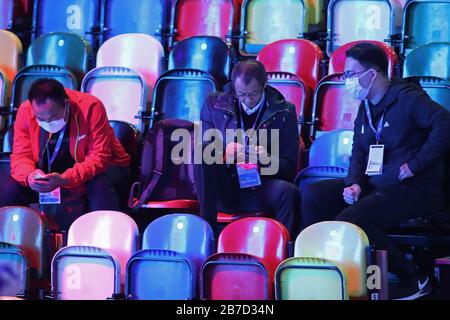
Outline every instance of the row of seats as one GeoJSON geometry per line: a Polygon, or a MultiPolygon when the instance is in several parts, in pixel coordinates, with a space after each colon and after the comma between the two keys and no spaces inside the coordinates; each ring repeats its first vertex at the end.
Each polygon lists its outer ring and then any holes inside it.
{"type": "MultiPolygon", "coordinates": [[[[88,71],[94,65],[92,52],[85,40],[75,34],[55,33],[46,35],[36,40],[28,50],[27,66],[18,72],[21,47],[12,45],[17,43],[17,37],[6,31],[0,31],[0,39],[11,44],[9,52],[0,57],[0,70],[6,70],[3,82],[5,90],[3,102],[8,95],[7,84],[12,83],[11,107],[4,110],[14,111],[27,97],[28,89],[37,78],[44,77],[56,78],[68,88],[77,89],[81,83],[81,90],[94,94],[104,102],[110,119],[130,122],[143,132],[151,119],[177,118],[197,121],[203,101],[207,95],[220,89],[229,79],[233,60],[231,50],[223,40],[215,37],[202,36],[189,38],[177,44],[169,54],[167,69],[162,46],[155,38],[142,34],[125,34],[110,39],[101,46],[96,57],[96,68],[88,71]],[[55,54],[49,55],[49,50],[55,54]]],[[[323,105],[333,103],[344,110],[347,124],[341,128],[349,128],[354,118],[356,102],[344,93],[341,77],[335,74],[343,72],[346,50],[359,42],[354,42],[344,45],[332,55],[329,62],[328,77],[322,78],[321,65],[323,58],[320,48],[312,42],[304,39],[279,40],[266,46],[257,56],[269,73],[269,84],[275,87],[290,101],[295,103],[300,124],[313,124],[319,119],[316,115],[323,105]],[[321,93],[331,82],[339,93],[321,103],[321,93]],[[335,103],[336,95],[341,103],[335,103]]],[[[434,43],[415,49],[405,59],[403,76],[425,76],[420,81],[433,92],[438,90],[439,102],[446,106],[445,94],[450,76],[448,67],[450,56],[450,43],[434,43]],[[437,77],[441,80],[427,77],[437,77]]],[[[398,59],[394,51],[384,43],[372,42],[383,48],[389,59],[389,75],[394,78],[398,59]]],[[[3,132],[6,120],[3,116],[3,132]]]]}
{"type": "Polygon", "coordinates": [[[448,30],[450,0],[417,0],[405,2],[404,0],[330,0],[291,0],[287,1],[271,0],[217,0],[211,1],[175,0],[130,1],[124,0],[62,0],[57,2],[46,0],[34,0],[34,7],[31,0],[5,0],[0,14],[0,28],[14,29],[32,21],[32,38],[51,32],[71,32],[84,36],[95,47],[112,37],[125,33],[144,33],[158,38],[165,48],[170,48],[176,43],[194,35],[208,35],[221,37],[237,42],[241,55],[255,55],[266,45],[277,40],[309,36],[314,31],[326,29],[327,52],[330,56],[337,48],[349,42],[362,39],[367,40],[388,41],[392,44],[398,44],[402,54],[406,54],[411,50],[431,42],[445,42],[450,40],[448,30]],[[394,35],[401,35],[398,40],[394,35]]]}
{"type": "MultiPolygon", "coordinates": [[[[323,222],[306,228],[295,240],[293,257],[289,257],[288,251],[289,235],[287,229],[277,221],[266,218],[245,218],[227,225],[220,234],[216,247],[211,227],[200,217],[189,214],[169,214],[156,219],[147,226],[140,241],[137,225],[130,217],[120,212],[110,211],[95,211],[84,215],[76,220],[69,229],[67,245],[61,247],[51,258],[51,295],[56,299],[98,300],[123,296],[128,299],[195,299],[230,300],[305,299],[321,299],[342,300],[350,298],[369,298],[366,284],[367,250],[369,245],[367,237],[359,227],[345,222],[323,222]]],[[[45,221],[41,212],[26,207],[5,207],[0,209],[0,267],[3,277],[0,295],[22,295],[34,287],[27,280],[27,268],[33,271],[31,280],[45,279],[46,260],[44,237],[45,221]]]]}

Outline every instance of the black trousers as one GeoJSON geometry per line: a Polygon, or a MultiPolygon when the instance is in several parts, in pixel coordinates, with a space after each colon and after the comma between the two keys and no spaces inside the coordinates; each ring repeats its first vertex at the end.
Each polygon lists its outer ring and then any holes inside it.
{"type": "MultiPolygon", "coordinates": [[[[112,210],[119,211],[127,207],[127,200],[130,184],[130,172],[128,167],[117,167],[111,166],[107,171],[94,177],[85,184],[86,189],[82,193],[80,189],[71,189],[61,188],[62,205],[46,205],[40,208],[47,214],[50,221],[51,227],[60,230],[68,230],[71,223],[84,213],[99,210],[112,210]]],[[[27,206],[33,203],[39,203],[38,193],[32,190],[28,187],[24,187],[11,177],[6,181],[2,182],[0,186],[0,207],[7,206],[27,206]]]]}
{"type": "Polygon", "coordinates": [[[217,235],[217,211],[234,213],[263,211],[272,214],[275,219],[284,224],[289,231],[292,239],[295,239],[300,226],[300,193],[297,187],[293,184],[283,180],[262,178],[262,183],[259,187],[240,189],[238,180],[234,175],[234,168],[229,168],[225,165],[213,164],[209,165],[205,164],[194,165],[194,175],[196,187],[200,202],[200,211],[204,219],[208,221],[217,235]]]}
{"type": "Polygon", "coordinates": [[[387,250],[388,256],[389,271],[402,278],[406,277],[414,270],[414,266],[388,237],[385,231],[399,226],[410,219],[431,215],[440,211],[443,207],[444,197],[442,188],[432,187],[405,180],[401,183],[376,190],[364,190],[358,201],[352,205],[346,204],[343,199],[343,190],[345,186],[343,179],[320,181],[307,186],[302,192],[302,204],[303,228],[321,221],[336,220],[349,222],[359,226],[365,231],[371,244],[375,245],[377,249],[387,250]]]}

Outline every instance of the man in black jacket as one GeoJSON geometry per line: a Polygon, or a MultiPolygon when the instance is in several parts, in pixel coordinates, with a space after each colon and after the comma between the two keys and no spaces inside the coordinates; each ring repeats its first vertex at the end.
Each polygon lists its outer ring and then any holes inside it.
{"type": "Polygon", "coordinates": [[[419,87],[404,80],[391,81],[387,78],[388,60],[382,49],[372,44],[362,43],[348,50],[345,66],[346,89],[354,98],[362,101],[354,125],[354,136],[352,153],[347,179],[327,180],[310,185],[302,191],[302,210],[304,227],[320,221],[336,219],[349,222],[357,225],[365,231],[371,243],[379,249],[384,249],[388,251],[389,270],[400,277],[401,285],[393,298],[414,299],[430,293],[432,289],[427,276],[421,273],[387,237],[384,230],[395,227],[413,218],[431,215],[442,209],[444,200],[443,182],[444,170],[443,156],[450,146],[450,113],[434,101],[419,87]]]}
{"type": "MultiPolygon", "coordinates": [[[[194,171],[197,192],[199,197],[201,214],[210,223],[217,233],[216,219],[218,210],[232,213],[255,212],[260,211],[273,214],[275,218],[286,226],[292,237],[296,236],[300,221],[300,192],[291,182],[295,176],[298,154],[299,138],[295,108],[291,103],[287,102],[279,92],[267,85],[267,77],[264,67],[259,61],[240,61],[232,70],[232,82],[225,87],[223,92],[208,97],[201,111],[202,130],[204,135],[215,130],[215,137],[219,136],[221,147],[219,154],[214,154],[215,162],[205,161],[205,151],[201,164],[196,165],[194,171]],[[267,143],[261,140],[256,144],[248,143],[238,135],[231,139],[224,139],[237,129],[249,130],[253,129],[256,135],[250,135],[251,139],[267,132],[267,143]],[[247,166],[241,166],[240,162],[257,164],[258,168],[253,170],[247,166]]],[[[208,142],[203,139],[202,143],[204,151],[208,142]]]]}

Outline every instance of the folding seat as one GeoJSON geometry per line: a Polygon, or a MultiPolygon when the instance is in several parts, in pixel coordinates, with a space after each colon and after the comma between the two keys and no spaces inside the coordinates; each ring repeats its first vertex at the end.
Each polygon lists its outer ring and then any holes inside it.
{"type": "Polygon", "coordinates": [[[168,70],[179,69],[195,69],[207,72],[213,76],[216,80],[218,85],[221,87],[230,80],[230,75],[232,55],[231,50],[228,46],[225,41],[219,38],[210,36],[196,36],[182,40],[172,48],[169,57],[168,70]]]}
{"type": "Polygon", "coordinates": [[[177,42],[190,37],[201,35],[215,36],[225,38],[229,37],[232,33],[234,14],[234,7],[233,0],[175,0],[173,13],[172,17],[173,35],[170,46],[171,47],[177,42]]]}
{"type": "Polygon", "coordinates": [[[362,229],[350,223],[337,221],[326,221],[309,226],[300,233],[295,242],[294,257],[305,258],[319,258],[317,259],[292,259],[288,263],[284,262],[276,272],[276,289],[277,299],[299,299],[308,297],[317,299],[336,298],[340,299],[353,298],[367,298],[366,274],[367,270],[367,248],[369,244],[368,238],[362,229]],[[335,281],[341,277],[341,281],[335,281]],[[348,288],[345,284],[347,279],[348,288]]]}
{"type": "MultiPolygon", "coordinates": [[[[307,29],[308,22],[307,9],[303,0],[290,0],[286,1],[272,0],[245,0],[242,9],[240,39],[239,50],[241,55],[257,55],[264,46],[273,42],[284,39],[289,39],[302,38],[307,29]]],[[[279,71],[288,71],[286,70],[276,70],[279,71]]]]}
{"type": "Polygon", "coordinates": [[[111,38],[102,44],[97,54],[97,67],[106,67],[113,66],[130,68],[142,75],[149,89],[147,93],[147,101],[151,102],[153,91],[157,80],[165,68],[164,55],[164,50],[160,42],[154,37],[144,34],[133,33],[119,35],[111,38]]]}
{"type": "Polygon", "coordinates": [[[339,73],[343,73],[344,71],[346,56],[346,51],[358,44],[368,42],[378,46],[383,49],[388,58],[389,65],[388,72],[388,76],[391,78],[395,77],[396,66],[399,62],[396,54],[393,48],[385,43],[379,41],[369,40],[360,40],[358,41],[354,41],[343,45],[336,49],[331,56],[329,62],[329,66],[328,73],[331,74],[339,73]]]}
{"type": "Polygon", "coordinates": [[[147,94],[148,88],[146,80],[137,72],[131,69],[123,67],[100,67],[94,69],[87,73],[82,83],[81,88],[82,92],[87,92],[99,98],[103,103],[106,109],[109,120],[115,120],[124,121],[132,124],[143,133],[145,124],[142,120],[142,115],[148,114],[147,105],[147,94]]]}
{"type": "Polygon", "coordinates": [[[336,129],[340,129],[353,130],[354,122],[361,102],[352,98],[345,89],[345,83],[342,78],[342,74],[335,74],[324,77],[318,84],[314,94],[313,110],[312,112],[313,126],[311,127],[310,136],[312,140],[325,131],[330,131],[336,129]]]}
{"type": "Polygon", "coordinates": [[[419,85],[423,88],[432,99],[443,106],[450,111],[450,81],[443,79],[435,77],[425,76],[414,76],[416,77],[406,78],[405,79],[413,81],[417,81],[419,85]]]}
{"type": "Polygon", "coordinates": [[[170,24],[171,22],[172,0],[133,1],[123,0],[106,0],[104,7],[104,41],[120,34],[131,33],[143,33],[154,37],[162,43],[164,48],[167,48],[171,30],[170,24]]]}
{"type": "Polygon", "coordinates": [[[328,32],[327,53],[329,58],[337,48],[347,43],[358,40],[374,40],[382,42],[386,39],[390,39],[391,35],[400,33],[401,19],[397,19],[402,10],[394,2],[387,0],[331,0],[328,6],[328,15],[327,26],[328,32]]]}
{"type": "MultiPolygon", "coordinates": [[[[407,56],[411,50],[430,43],[441,42],[450,42],[450,0],[409,0],[404,7],[403,21],[402,38],[400,49],[400,53],[407,56]]],[[[425,59],[421,61],[426,61],[425,59]]]]}
{"type": "Polygon", "coordinates": [[[59,32],[54,32],[42,36],[33,41],[28,49],[26,63],[27,66],[38,65],[50,65],[62,67],[67,69],[74,74],[80,85],[85,75],[89,70],[93,61],[93,54],[92,49],[88,42],[82,37],[76,34],[59,32]]]}
{"type": "Polygon", "coordinates": [[[33,9],[33,0],[4,0],[0,2],[0,29],[4,29],[11,30],[16,33],[22,31],[27,28],[31,26],[32,15],[33,9]]]}
{"type": "MultiPolygon", "coordinates": [[[[62,83],[67,88],[76,90],[78,86],[78,82],[74,74],[65,68],[51,65],[34,65],[25,67],[19,71],[14,79],[12,87],[12,96],[10,110],[11,112],[15,113],[19,107],[21,103],[28,99],[28,93],[31,86],[35,81],[41,78],[50,78],[55,79],[62,83]]],[[[10,123],[13,121],[14,113],[12,118],[10,118],[10,123]]]]}
{"type": "Polygon", "coordinates": [[[130,217],[123,213],[114,211],[95,211],[86,214],[75,220],[69,229],[67,246],[59,250],[52,259],[52,290],[54,298],[66,300],[103,300],[123,292],[126,266],[129,259],[137,249],[138,226],[130,217]]]}
{"type": "Polygon", "coordinates": [[[231,223],[225,227],[219,236],[217,254],[210,256],[202,265],[200,286],[202,299],[239,300],[243,299],[250,300],[265,300],[273,297],[273,281],[276,268],[287,256],[287,244],[289,240],[289,234],[287,230],[281,223],[269,218],[244,218],[231,223]]]}
{"type": "Polygon", "coordinates": [[[34,0],[33,33],[33,39],[45,34],[52,32],[68,32],[77,34],[84,37],[90,43],[93,48],[96,48],[96,34],[99,34],[100,28],[101,0],[60,0],[56,2],[51,0],[34,0]]]}
{"type": "Polygon", "coordinates": [[[46,228],[46,222],[43,213],[27,207],[12,206],[0,208],[0,295],[7,295],[12,296],[19,295],[25,295],[27,291],[36,289],[38,282],[44,278],[46,274],[46,255],[44,247],[44,232],[46,228]]]}
{"type": "Polygon", "coordinates": [[[210,74],[199,70],[191,69],[176,69],[164,73],[158,80],[155,86],[154,94],[152,104],[152,122],[164,119],[180,119],[192,121],[200,121],[200,111],[207,96],[217,91],[215,80],[210,74]]]}
{"type": "Polygon", "coordinates": [[[405,59],[403,77],[417,76],[429,76],[438,77],[443,79],[450,80],[450,41],[445,43],[430,43],[417,48],[409,52],[405,59]]]}
{"type": "Polygon", "coordinates": [[[192,299],[198,296],[197,291],[198,274],[203,263],[214,251],[214,236],[211,228],[207,222],[200,217],[188,214],[170,214],[161,217],[150,223],[144,232],[142,250],[131,257],[127,267],[126,296],[130,299],[155,299],[162,300],[169,299],[174,300],[192,299]]]}
{"type": "Polygon", "coordinates": [[[314,43],[310,41],[302,39],[287,39],[271,43],[264,47],[258,55],[256,59],[263,63],[267,72],[289,72],[294,74],[300,78],[311,91],[315,89],[316,85],[320,78],[320,63],[323,58],[323,55],[320,48],[314,43]]]}

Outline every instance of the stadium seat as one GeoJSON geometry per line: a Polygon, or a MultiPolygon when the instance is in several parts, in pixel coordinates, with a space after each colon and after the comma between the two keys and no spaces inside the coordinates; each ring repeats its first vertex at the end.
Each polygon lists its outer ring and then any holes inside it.
{"type": "Polygon", "coordinates": [[[400,51],[403,55],[407,56],[411,50],[430,43],[441,42],[450,42],[450,34],[448,31],[450,28],[450,0],[411,0],[406,3],[404,9],[403,20],[402,39],[400,51]]]}
{"type": "Polygon", "coordinates": [[[44,233],[47,224],[43,213],[27,207],[12,206],[0,208],[0,269],[2,269],[1,276],[0,295],[8,295],[25,294],[25,290],[30,290],[34,286],[33,282],[43,279],[46,274],[46,253],[44,249],[44,233]]]}
{"type": "MultiPolygon", "coordinates": [[[[5,75],[5,79],[9,87],[12,83],[14,78],[21,66],[22,44],[20,39],[13,33],[9,31],[5,30],[0,30],[0,45],[2,49],[0,52],[0,71],[5,75]]],[[[5,96],[6,102],[9,102],[10,91],[7,91],[5,96]]],[[[0,99],[0,104],[2,101],[0,99]]]]}
{"type": "Polygon", "coordinates": [[[161,217],[150,223],[144,232],[143,237],[142,251],[138,252],[130,259],[127,269],[127,282],[126,296],[130,299],[172,299],[180,300],[197,298],[197,284],[199,271],[202,264],[214,251],[214,238],[212,230],[208,223],[200,217],[188,214],[170,214],[161,217]]]}
{"type": "Polygon", "coordinates": [[[104,41],[121,34],[132,33],[143,33],[154,37],[162,43],[164,48],[167,48],[171,29],[170,25],[171,21],[172,4],[172,0],[133,1],[126,0],[106,0],[104,10],[104,41]]]}
{"type": "Polygon", "coordinates": [[[232,0],[174,0],[174,13],[172,17],[173,35],[170,46],[171,47],[177,42],[193,36],[203,35],[214,36],[225,38],[229,37],[232,33],[234,14],[234,6],[232,0]]]}
{"type": "Polygon", "coordinates": [[[348,173],[348,168],[344,167],[328,166],[322,165],[307,167],[301,170],[296,176],[294,184],[298,186],[299,190],[303,190],[306,186],[318,181],[332,179],[345,178],[348,173]]]}
{"type": "Polygon", "coordinates": [[[152,104],[152,108],[151,123],[164,119],[180,119],[192,121],[200,121],[200,112],[206,97],[211,94],[217,91],[215,80],[210,74],[199,70],[191,69],[176,69],[164,73],[158,80],[156,84],[152,104]]]}
{"type": "Polygon", "coordinates": [[[312,115],[313,123],[310,136],[312,140],[324,131],[330,131],[336,129],[340,129],[353,130],[354,122],[360,105],[360,101],[354,99],[346,92],[344,82],[342,78],[342,74],[334,74],[323,78],[317,86],[314,95],[314,99],[312,115]]]}
{"type": "Polygon", "coordinates": [[[59,300],[86,299],[106,299],[118,293],[123,292],[126,266],[129,259],[137,250],[138,227],[134,221],[124,213],[113,211],[95,211],[83,215],[73,222],[69,229],[67,246],[59,250],[54,257],[52,263],[52,290],[55,298],[59,300]]]}
{"type": "Polygon", "coordinates": [[[10,126],[6,132],[3,138],[3,142],[1,151],[0,152],[5,153],[10,153],[12,152],[13,144],[14,126],[10,126]]]}
{"type": "Polygon", "coordinates": [[[450,80],[450,41],[445,43],[430,43],[417,48],[409,52],[405,59],[403,77],[417,76],[429,76],[438,77],[443,79],[450,80]]]}
{"type": "Polygon", "coordinates": [[[147,94],[148,88],[147,83],[143,76],[131,69],[123,67],[100,67],[94,69],[87,73],[82,83],[81,88],[82,92],[87,92],[99,98],[103,103],[106,109],[109,120],[113,120],[124,121],[132,124],[142,132],[145,130],[145,124],[142,120],[142,116],[149,113],[147,102],[147,94]]]}
{"type": "Polygon", "coordinates": [[[322,52],[316,44],[310,41],[302,39],[288,39],[286,40],[282,40],[271,43],[264,47],[257,56],[257,60],[263,63],[267,72],[289,72],[294,74],[304,81],[308,88],[308,90],[314,90],[320,78],[320,63],[323,58],[322,52]]]}
{"type": "Polygon", "coordinates": [[[293,257],[282,262],[278,267],[276,273],[275,280],[276,300],[348,300],[348,291],[346,273],[337,265],[324,259],[305,257],[293,257]]]}
{"type": "Polygon", "coordinates": [[[252,300],[264,300],[273,298],[273,281],[275,271],[280,262],[287,258],[287,244],[289,240],[289,234],[287,230],[281,223],[269,218],[245,218],[236,221],[226,226],[219,235],[217,254],[213,255],[206,260],[202,267],[201,276],[201,295],[203,299],[239,300],[243,299],[252,300]]]}
{"type": "Polygon", "coordinates": [[[450,111],[450,81],[443,79],[435,77],[425,76],[414,76],[416,77],[406,78],[405,79],[413,81],[417,81],[419,85],[423,88],[432,99],[443,106],[450,111]]]}
{"type": "MultiPolygon", "coordinates": [[[[241,55],[257,55],[264,46],[273,42],[284,39],[293,39],[302,37],[307,30],[308,20],[307,11],[304,1],[300,0],[290,0],[286,1],[272,0],[245,0],[242,7],[241,24],[241,29],[239,49],[241,55]]],[[[275,70],[278,71],[289,71],[287,70],[275,70]]]]}
{"type": "Polygon", "coordinates": [[[327,27],[329,33],[327,44],[327,53],[330,58],[332,53],[339,47],[347,43],[358,40],[374,40],[382,42],[386,39],[390,39],[392,35],[400,32],[400,19],[396,19],[396,15],[400,13],[400,8],[396,7],[396,3],[388,0],[331,0],[328,6],[327,27]]]}
{"type": "Polygon", "coordinates": [[[93,54],[92,49],[88,42],[79,35],[70,33],[54,32],[42,36],[33,41],[28,49],[26,63],[27,66],[38,65],[52,65],[66,68],[74,74],[77,79],[79,84],[81,84],[83,78],[90,68],[93,61],[93,54]]]}
{"type": "Polygon", "coordinates": [[[12,30],[14,33],[23,31],[31,26],[32,15],[33,11],[33,0],[4,0],[0,2],[0,29],[7,30],[12,30]]]}
{"type": "Polygon", "coordinates": [[[124,34],[116,36],[103,43],[97,54],[97,67],[104,67],[109,66],[124,67],[132,69],[142,75],[146,81],[149,89],[148,92],[147,102],[151,101],[154,88],[157,80],[165,68],[164,55],[164,50],[160,42],[154,37],[144,34],[133,33],[131,34],[124,34]]]}
{"type": "Polygon", "coordinates": [[[349,158],[352,151],[353,131],[347,130],[334,130],[325,133],[313,141],[309,153],[309,159],[308,166],[332,166],[348,168],[349,166],[349,158]]]}
{"type": "MultiPolygon", "coordinates": [[[[338,221],[325,221],[310,226],[303,230],[298,236],[295,242],[294,257],[320,258],[333,263],[344,271],[348,280],[348,295],[352,298],[363,298],[367,297],[367,287],[366,280],[367,264],[366,260],[367,248],[369,244],[368,238],[362,229],[357,226],[350,223],[338,221]]],[[[328,288],[322,287],[323,292],[328,288]]]]}
{"type": "Polygon", "coordinates": [[[97,47],[95,35],[100,31],[101,0],[60,0],[56,2],[53,0],[34,0],[33,31],[33,39],[45,34],[52,32],[68,32],[77,34],[83,37],[90,43],[93,48],[97,47]]]}
{"type": "Polygon", "coordinates": [[[385,43],[379,41],[369,40],[361,40],[357,41],[354,41],[343,45],[336,49],[331,56],[329,62],[328,74],[342,73],[345,71],[344,69],[346,57],[346,51],[348,50],[357,44],[367,42],[374,44],[382,48],[386,55],[387,55],[389,64],[388,75],[391,79],[395,77],[396,66],[398,63],[398,59],[396,54],[393,48],[389,46],[385,43]]]}
{"type": "MultiPolygon", "coordinates": [[[[50,78],[55,79],[62,83],[65,88],[76,90],[78,86],[78,82],[74,74],[73,74],[68,70],[62,67],[47,65],[39,65],[35,66],[31,66],[25,67],[18,72],[13,82],[12,89],[12,96],[10,110],[15,113],[22,102],[26,101],[28,98],[28,93],[31,86],[35,81],[41,78],[50,78]]],[[[10,119],[10,124],[14,119],[14,115],[10,119]]]]}
{"type": "Polygon", "coordinates": [[[232,55],[231,50],[228,46],[225,41],[219,38],[210,36],[196,36],[182,40],[172,48],[169,57],[168,70],[179,69],[195,69],[207,72],[213,76],[216,80],[218,85],[221,87],[230,80],[230,75],[232,55]]]}

